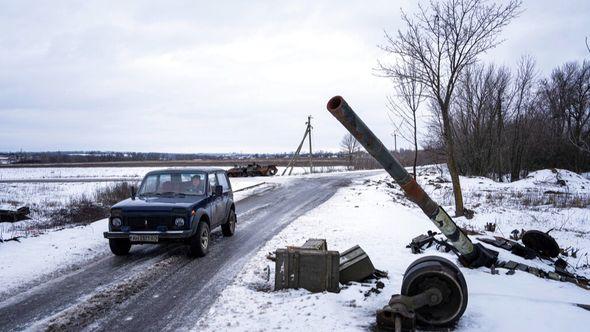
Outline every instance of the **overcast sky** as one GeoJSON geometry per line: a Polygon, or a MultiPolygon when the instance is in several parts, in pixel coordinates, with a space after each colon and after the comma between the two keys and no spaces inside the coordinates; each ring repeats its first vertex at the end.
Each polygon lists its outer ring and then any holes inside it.
{"type": "MultiPolygon", "coordinates": [[[[375,75],[376,61],[385,54],[376,46],[384,42],[383,31],[396,31],[400,27],[400,7],[411,13],[416,1],[58,1],[0,1],[0,151],[31,150],[93,150],[191,152],[270,152],[293,151],[303,135],[307,115],[313,115],[315,149],[336,150],[346,130],[326,112],[325,104],[332,95],[341,94],[388,146],[393,146],[392,128],[386,113],[386,97],[392,90],[391,82],[375,75]]],[[[505,42],[485,57],[499,64],[513,66],[522,54],[535,56],[540,72],[546,75],[556,64],[590,57],[584,45],[584,36],[590,36],[590,0],[565,1],[524,0],[524,13],[504,31],[505,42]]]]}

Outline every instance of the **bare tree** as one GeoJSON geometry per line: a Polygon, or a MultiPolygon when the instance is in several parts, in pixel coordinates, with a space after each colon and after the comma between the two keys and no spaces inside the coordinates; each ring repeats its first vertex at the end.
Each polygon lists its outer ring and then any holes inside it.
{"type": "Polygon", "coordinates": [[[424,85],[416,78],[415,61],[409,64],[410,68],[405,69],[409,74],[408,78],[394,80],[395,88],[395,99],[388,96],[388,108],[391,114],[390,118],[396,130],[404,140],[405,140],[414,146],[413,173],[414,179],[416,176],[416,169],[418,154],[418,138],[417,115],[421,104],[424,99],[424,85]]]}
{"type": "Polygon", "coordinates": [[[558,120],[554,129],[556,136],[564,135],[566,140],[581,151],[590,154],[590,61],[585,60],[581,63],[575,62],[570,62],[565,64],[561,67],[554,70],[549,79],[542,80],[541,87],[541,92],[546,106],[552,117],[558,120]]]}
{"type": "Polygon", "coordinates": [[[492,64],[487,66],[477,64],[466,68],[465,72],[459,81],[457,87],[456,96],[452,103],[453,124],[457,155],[457,159],[463,173],[471,175],[479,175],[492,176],[502,181],[504,172],[503,155],[505,148],[504,125],[511,98],[508,92],[510,77],[508,69],[504,67],[498,68],[492,64]]]}
{"type": "Polygon", "coordinates": [[[525,156],[531,135],[531,121],[533,121],[532,114],[536,100],[536,94],[534,90],[537,76],[535,68],[535,62],[533,58],[529,56],[523,56],[518,63],[517,71],[513,87],[513,100],[509,115],[508,142],[509,149],[510,177],[511,181],[516,181],[520,179],[525,156]]]}
{"type": "Polygon", "coordinates": [[[345,155],[348,160],[348,165],[349,169],[352,169],[354,164],[355,158],[359,152],[361,147],[359,142],[355,139],[353,135],[348,132],[342,139],[340,144],[341,150],[345,155]]]}
{"type": "Polygon", "coordinates": [[[397,81],[414,77],[425,86],[426,95],[435,101],[441,115],[447,155],[447,163],[453,184],[456,215],[460,216],[464,214],[464,209],[453,137],[452,121],[450,111],[454,89],[461,74],[466,67],[476,63],[481,54],[498,45],[501,41],[498,37],[503,28],[518,14],[521,4],[521,0],[510,0],[504,5],[486,0],[446,0],[438,2],[430,2],[425,6],[420,5],[417,14],[409,16],[402,12],[402,19],[407,27],[405,31],[399,30],[395,38],[386,33],[387,44],[382,46],[383,50],[394,56],[396,61],[391,65],[380,64],[380,70],[386,75],[397,81]],[[413,72],[407,72],[410,67],[413,72]],[[415,62],[416,67],[410,66],[415,62]]]}

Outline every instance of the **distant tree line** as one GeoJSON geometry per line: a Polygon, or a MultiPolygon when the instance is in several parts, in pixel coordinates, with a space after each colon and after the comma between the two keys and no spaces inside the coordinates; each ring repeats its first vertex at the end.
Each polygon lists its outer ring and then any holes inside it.
{"type": "MultiPolygon", "coordinates": [[[[107,162],[130,161],[163,161],[209,160],[231,160],[233,161],[242,159],[246,160],[253,159],[289,159],[293,154],[292,152],[272,153],[258,153],[254,154],[236,153],[170,153],[148,152],[119,152],[97,151],[57,151],[35,152],[24,152],[14,152],[0,153],[0,155],[8,157],[12,164],[72,163],[107,162]]],[[[313,158],[320,159],[341,159],[345,158],[343,153],[337,152],[318,151],[313,153],[313,158]]],[[[307,157],[309,154],[301,154],[301,156],[307,157]]]]}

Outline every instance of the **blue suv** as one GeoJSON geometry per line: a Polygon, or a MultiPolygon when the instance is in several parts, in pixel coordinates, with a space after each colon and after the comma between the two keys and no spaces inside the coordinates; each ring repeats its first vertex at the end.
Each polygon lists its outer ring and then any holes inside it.
{"type": "Polygon", "coordinates": [[[146,174],[142,181],[138,191],[132,190],[132,197],[112,206],[109,221],[109,231],[104,233],[104,237],[108,239],[111,251],[116,255],[127,255],[133,244],[158,243],[174,241],[186,243],[189,247],[189,254],[193,256],[203,256],[207,254],[210,242],[210,232],[220,225],[224,236],[230,236],[234,234],[237,221],[231,186],[225,170],[216,168],[196,168],[192,169],[178,169],[153,171],[146,174]]]}

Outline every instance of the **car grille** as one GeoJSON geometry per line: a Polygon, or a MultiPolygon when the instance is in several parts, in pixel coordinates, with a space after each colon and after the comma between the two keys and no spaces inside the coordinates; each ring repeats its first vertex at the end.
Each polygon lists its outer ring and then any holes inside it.
{"type": "Polygon", "coordinates": [[[127,224],[130,228],[131,231],[150,231],[163,230],[162,228],[170,229],[174,228],[174,220],[172,216],[167,215],[165,216],[129,216],[126,218],[127,224]]]}

